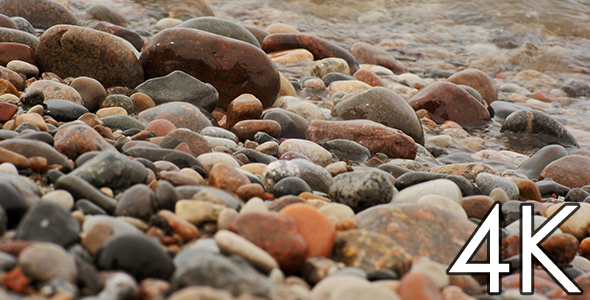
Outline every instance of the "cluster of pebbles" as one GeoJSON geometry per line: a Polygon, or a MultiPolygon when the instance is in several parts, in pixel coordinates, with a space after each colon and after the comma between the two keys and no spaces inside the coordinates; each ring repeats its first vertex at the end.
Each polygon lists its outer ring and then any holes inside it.
{"type": "MultiPolygon", "coordinates": [[[[587,95],[590,83],[580,80],[561,81],[534,70],[490,74],[478,69],[430,70],[431,76],[418,76],[380,46],[357,42],[346,48],[280,23],[264,29],[216,18],[207,4],[201,1],[202,15],[186,19],[167,17],[155,22],[156,34],[127,28],[129,21],[115,10],[97,4],[84,12],[92,21],[81,19],[63,4],[50,0],[0,0],[0,254],[0,299],[172,300],[199,299],[374,299],[519,299],[520,203],[533,203],[537,228],[566,202],[580,203],[581,208],[541,245],[552,260],[585,290],[590,288],[590,152],[581,148],[575,135],[544,109],[568,106],[570,99],[587,95]],[[502,259],[512,262],[513,270],[502,278],[503,295],[486,295],[486,277],[446,274],[446,270],[489,209],[498,201],[502,204],[502,259]],[[488,150],[484,132],[507,144],[488,150]]],[[[535,299],[586,299],[567,295],[540,266],[534,271],[535,299]]],[[[474,259],[486,260],[483,246],[474,259]]]]}

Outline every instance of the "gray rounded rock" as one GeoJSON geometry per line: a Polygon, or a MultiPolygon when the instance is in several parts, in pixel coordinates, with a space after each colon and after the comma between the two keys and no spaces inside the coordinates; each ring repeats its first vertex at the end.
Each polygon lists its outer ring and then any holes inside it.
{"type": "Polygon", "coordinates": [[[331,199],[335,202],[346,204],[356,212],[358,212],[370,207],[381,204],[389,203],[392,199],[396,191],[395,188],[383,171],[377,170],[364,170],[348,173],[344,173],[334,177],[329,193],[331,199]]]}
{"type": "Polygon", "coordinates": [[[484,195],[488,195],[496,188],[500,188],[504,190],[510,199],[514,200],[518,200],[520,195],[519,190],[517,185],[509,179],[505,178],[495,175],[487,173],[479,173],[476,178],[476,183],[481,191],[484,195]]]}
{"type": "Polygon", "coordinates": [[[34,279],[42,282],[51,280],[55,278],[61,278],[73,283],[76,283],[77,273],[77,269],[74,257],[61,247],[51,243],[36,243],[24,249],[19,255],[18,262],[24,273],[34,279]]]}
{"type": "Polygon", "coordinates": [[[294,160],[286,161],[282,160],[273,162],[268,165],[262,175],[262,183],[266,190],[270,190],[277,182],[286,177],[298,177],[302,179],[310,186],[312,190],[328,193],[332,182],[332,177],[328,171],[321,167],[305,159],[292,159],[294,160]]]}

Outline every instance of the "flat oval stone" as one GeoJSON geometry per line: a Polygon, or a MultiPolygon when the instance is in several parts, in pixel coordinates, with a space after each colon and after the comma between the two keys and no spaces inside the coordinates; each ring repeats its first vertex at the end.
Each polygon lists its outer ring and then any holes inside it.
{"type": "Polygon", "coordinates": [[[69,172],[73,169],[73,165],[69,162],[68,158],[53,147],[44,142],[40,141],[25,139],[8,139],[0,142],[0,147],[4,148],[11,151],[16,152],[28,158],[39,156],[46,158],[49,165],[57,164],[62,166],[62,171],[69,172]]]}
{"type": "Polygon", "coordinates": [[[546,166],[541,172],[539,176],[539,180],[547,178],[571,188],[580,188],[590,183],[590,175],[585,168],[590,162],[590,157],[578,155],[570,155],[557,159],[546,166]]]}
{"type": "Polygon", "coordinates": [[[90,16],[90,18],[95,20],[106,21],[115,25],[124,26],[128,25],[129,21],[122,15],[116,11],[110,8],[103,5],[97,4],[99,5],[93,5],[86,9],[86,13],[90,16]]]}
{"type": "Polygon", "coordinates": [[[110,94],[103,100],[99,104],[99,108],[104,108],[119,107],[125,110],[127,114],[133,114],[135,110],[134,104],[133,100],[129,97],[125,95],[119,94],[110,94]]]}
{"type": "Polygon", "coordinates": [[[436,82],[430,84],[411,97],[408,102],[416,111],[423,109],[428,111],[433,121],[440,123],[450,120],[454,121],[461,125],[474,125],[487,123],[491,118],[487,108],[462,88],[454,84],[446,82],[436,82]]]}
{"type": "MultiPolygon", "coordinates": [[[[30,47],[34,53],[40,42],[39,38],[32,34],[22,31],[15,29],[6,28],[0,27],[0,42],[7,43],[15,43],[30,47]]],[[[29,56],[30,54],[26,48],[12,46],[8,49],[18,49],[26,51],[22,54],[29,56]]]]}
{"type": "Polygon", "coordinates": [[[277,261],[264,250],[242,237],[228,230],[220,230],[215,234],[214,238],[223,253],[230,254],[236,254],[245,258],[255,266],[260,268],[269,273],[273,269],[279,267],[277,261]]]}
{"type": "Polygon", "coordinates": [[[488,105],[497,100],[498,100],[498,92],[493,80],[487,74],[482,71],[475,69],[466,69],[452,75],[446,80],[457,85],[465,85],[471,87],[477,91],[488,105]]]}
{"type": "Polygon", "coordinates": [[[332,177],[328,171],[321,167],[311,162],[304,159],[294,159],[288,161],[282,160],[270,163],[266,168],[262,176],[262,182],[266,190],[268,190],[283,178],[295,176],[302,179],[314,190],[328,193],[332,181],[332,177]]]}
{"type": "Polygon", "coordinates": [[[313,142],[307,140],[301,139],[289,139],[284,141],[280,144],[278,153],[280,157],[285,153],[291,151],[297,152],[302,154],[311,159],[315,163],[319,165],[324,167],[330,164],[332,157],[331,153],[326,150],[317,144],[313,142]]]}
{"type": "Polygon", "coordinates": [[[421,123],[414,110],[408,103],[408,102],[396,93],[388,89],[381,87],[374,87],[374,88],[348,98],[338,103],[332,110],[332,116],[341,118],[345,120],[364,119],[368,119],[402,131],[414,139],[419,144],[424,145],[424,137],[421,123]]]}
{"type": "Polygon", "coordinates": [[[238,122],[243,120],[254,119],[260,119],[263,109],[263,103],[254,96],[250,94],[244,94],[231,101],[227,109],[228,125],[228,129],[230,129],[238,122]]]}
{"type": "Polygon", "coordinates": [[[197,29],[230,38],[242,41],[253,45],[260,48],[260,44],[254,35],[250,31],[238,24],[224,19],[213,17],[201,17],[188,20],[179,24],[175,27],[197,29]]]}
{"type": "Polygon", "coordinates": [[[136,129],[143,130],[145,126],[143,122],[127,115],[121,114],[112,115],[100,118],[100,120],[104,126],[108,127],[114,130],[119,129],[123,131],[131,129],[136,129]]]}
{"type": "Polygon", "coordinates": [[[280,89],[280,79],[278,69],[265,53],[258,48],[247,43],[198,30],[181,28],[171,28],[158,33],[148,44],[146,50],[142,52],[141,60],[145,71],[146,77],[151,78],[166,75],[175,70],[181,70],[203,81],[211,84],[220,92],[218,106],[225,110],[231,101],[243,93],[251,93],[262,102],[264,107],[268,107],[273,104],[280,89]]]}
{"type": "Polygon", "coordinates": [[[91,127],[85,124],[76,123],[72,123],[64,126],[61,126],[54,136],[55,143],[54,145],[55,149],[72,159],[76,158],[80,155],[90,151],[116,151],[115,147],[109,143],[97,132],[91,127]]]}
{"type": "Polygon", "coordinates": [[[27,20],[36,28],[46,29],[57,24],[68,24],[77,25],[79,22],[77,17],[64,5],[55,1],[45,0],[4,0],[0,2],[0,13],[4,14],[10,17],[20,16],[27,20]]]}
{"type": "Polygon", "coordinates": [[[114,214],[116,216],[126,216],[142,220],[148,222],[152,216],[157,212],[158,208],[156,203],[155,194],[147,185],[141,184],[137,184],[124,191],[117,204],[114,214]]]}
{"type": "Polygon", "coordinates": [[[134,184],[140,183],[144,182],[147,176],[147,172],[144,166],[140,163],[132,160],[125,156],[114,151],[107,151],[97,154],[91,159],[76,168],[70,175],[74,175],[83,179],[98,188],[107,187],[114,189],[124,189],[134,184]]]}
{"type": "Polygon", "coordinates": [[[127,233],[116,235],[107,240],[98,254],[96,264],[100,270],[120,270],[130,273],[137,281],[147,278],[169,279],[172,275],[175,269],[172,261],[160,245],[142,234],[132,234],[127,233]]]}
{"type": "Polygon", "coordinates": [[[487,173],[479,173],[476,178],[476,183],[478,187],[484,195],[490,195],[491,191],[496,188],[500,188],[504,190],[510,199],[518,200],[520,195],[518,186],[513,182],[510,179],[487,173]]]}
{"type": "Polygon", "coordinates": [[[64,279],[72,283],[76,283],[78,272],[74,257],[63,248],[57,245],[50,243],[36,243],[23,250],[18,257],[19,265],[23,270],[24,273],[32,278],[41,282],[45,282],[57,279],[64,279]]]}
{"type": "Polygon", "coordinates": [[[330,57],[336,57],[344,59],[348,63],[351,73],[355,73],[359,67],[355,57],[345,49],[333,43],[311,35],[299,34],[278,33],[267,36],[262,43],[262,49],[268,53],[285,50],[303,48],[309,50],[314,56],[315,61],[330,57]]]}
{"type": "Polygon", "coordinates": [[[155,107],[142,111],[138,116],[141,120],[142,119],[148,123],[156,119],[164,119],[169,121],[177,127],[175,128],[186,128],[196,132],[198,132],[207,127],[212,126],[211,122],[198,107],[188,103],[176,102],[172,102],[159,105],[155,107]]]}
{"type": "Polygon", "coordinates": [[[422,197],[431,194],[443,196],[452,200],[460,204],[462,199],[461,189],[452,181],[447,179],[436,179],[434,180],[424,182],[413,185],[402,190],[393,197],[392,203],[410,203],[417,202],[422,197]]]}
{"type": "Polygon", "coordinates": [[[407,67],[403,64],[395,59],[393,56],[383,49],[373,45],[363,42],[355,42],[349,49],[352,55],[356,58],[358,63],[363,64],[370,64],[379,65],[389,69],[396,74],[401,74],[407,72],[407,67]]]}
{"type": "Polygon", "coordinates": [[[206,136],[217,138],[221,138],[228,139],[236,143],[239,142],[239,141],[236,135],[232,132],[226,129],[225,129],[218,127],[211,126],[203,129],[200,133],[201,135],[206,136]]]}
{"type": "Polygon", "coordinates": [[[579,148],[579,145],[575,138],[567,129],[551,116],[543,112],[534,110],[528,111],[518,111],[511,114],[507,117],[502,126],[499,132],[509,132],[517,135],[515,137],[519,143],[523,143],[524,138],[527,145],[538,145],[543,146],[551,144],[559,144],[565,147],[572,147],[579,148]]]}
{"type": "Polygon", "coordinates": [[[242,236],[267,252],[277,260],[282,270],[288,273],[292,273],[296,272],[303,266],[307,253],[308,247],[306,242],[298,231],[296,223],[292,217],[273,212],[262,213],[256,212],[246,214],[240,215],[230,226],[229,230],[234,232],[242,236]],[[258,229],[263,227],[263,230],[258,229]]]}
{"type": "Polygon", "coordinates": [[[98,108],[99,102],[107,96],[107,92],[100,82],[93,78],[88,77],[84,76],[81,76],[76,78],[70,82],[70,87],[76,89],[83,99],[84,106],[90,111],[95,112],[98,108]]]}
{"type": "Polygon", "coordinates": [[[17,228],[15,239],[19,240],[49,242],[60,245],[65,248],[79,241],[80,224],[64,207],[57,203],[50,201],[41,201],[31,207],[23,217],[17,228]]]}
{"type": "Polygon", "coordinates": [[[2,42],[0,39],[0,64],[6,66],[11,60],[18,60],[26,62],[36,66],[36,60],[32,48],[26,44],[9,42],[2,42]]]}
{"type": "Polygon", "coordinates": [[[8,63],[6,67],[9,69],[21,74],[23,74],[29,78],[37,77],[39,73],[39,71],[37,67],[33,64],[26,62],[18,60],[13,60],[8,63]]]}
{"type": "MultiPolygon", "coordinates": [[[[590,219],[588,218],[590,210],[590,203],[580,203],[580,209],[578,210],[563,223],[561,224],[559,228],[563,233],[567,233],[575,236],[578,240],[582,240],[589,236],[588,229],[589,224],[590,226],[590,219]]],[[[551,217],[564,203],[559,203],[549,206],[543,214],[547,218],[551,217]]],[[[561,233],[557,231],[552,234],[561,233]]]]}
{"type": "Polygon", "coordinates": [[[281,127],[279,123],[275,121],[271,120],[244,120],[236,123],[231,129],[233,133],[237,136],[240,141],[250,140],[254,140],[254,136],[257,132],[261,131],[266,133],[276,138],[280,137],[281,133],[281,127]]]}
{"type": "Polygon", "coordinates": [[[375,122],[368,120],[334,121],[327,121],[315,120],[310,122],[306,129],[306,133],[307,139],[319,144],[336,139],[344,139],[354,141],[366,147],[373,155],[377,153],[383,153],[392,158],[401,158],[414,159],[417,151],[417,146],[413,139],[400,130],[391,128],[375,122]]]}
{"type": "Polygon", "coordinates": [[[279,198],[286,195],[294,195],[296,196],[304,192],[313,192],[309,186],[306,182],[301,179],[297,177],[287,177],[280,180],[274,185],[272,187],[269,192],[273,194],[275,198],[279,198]]]}
{"type": "Polygon", "coordinates": [[[359,164],[365,163],[371,156],[371,152],[365,147],[357,142],[343,139],[334,139],[321,144],[322,147],[339,157],[344,159],[353,161],[359,164]]]}
{"type": "Polygon", "coordinates": [[[374,87],[380,86],[383,87],[385,86],[382,80],[373,72],[369,70],[365,69],[360,69],[360,70],[353,74],[353,77],[358,80],[366,83],[374,87]]]}
{"type": "Polygon", "coordinates": [[[234,166],[222,163],[216,163],[211,169],[208,175],[209,175],[208,185],[217,188],[230,192],[235,193],[240,186],[251,183],[247,176],[241,172],[234,166]]]}
{"type": "Polygon", "coordinates": [[[162,160],[168,161],[174,164],[179,168],[191,167],[196,165],[200,166],[199,161],[193,156],[187,153],[181,151],[170,149],[162,149],[142,147],[136,147],[126,150],[125,154],[129,156],[145,158],[153,162],[157,161],[162,160]]]}
{"type": "Polygon", "coordinates": [[[539,150],[533,155],[519,166],[517,170],[518,171],[533,180],[539,179],[539,175],[546,166],[552,162],[563,157],[568,155],[567,150],[563,146],[559,145],[547,145],[539,150]]]}
{"type": "Polygon", "coordinates": [[[216,89],[210,83],[205,83],[194,77],[182,71],[177,70],[165,76],[153,78],[147,80],[136,87],[133,92],[136,93],[143,93],[151,97],[157,105],[164,103],[176,101],[189,103],[201,107],[210,112],[214,110],[218,103],[219,95],[216,89]]]}
{"type": "MultiPolygon", "coordinates": [[[[479,195],[480,193],[479,189],[472,184],[465,178],[463,176],[434,173],[418,171],[413,172],[408,172],[398,176],[396,176],[396,180],[395,187],[400,190],[402,190],[413,185],[432,180],[439,179],[448,179],[454,182],[461,190],[463,197],[475,195],[479,195]]],[[[380,169],[386,170],[386,168],[381,168],[380,165],[380,169]]]]}
{"type": "Polygon", "coordinates": [[[44,101],[45,108],[44,113],[52,117],[57,121],[61,121],[66,122],[77,120],[82,115],[89,112],[87,108],[81,105],[72,102],[72,101],[57,99],[50,100],[44,101]]]}
{"type": "Polygon", "coordinates": [[[63,78],[85,76],[98,80],[105,87],[122,86],[133,88],[144,80],[144,72],[139,61],[139,55],[132,45],[120,38],[104,32],[82,27],[67,25],[58,25],[44,32],[41,37],[41,41],[35,53],[40,72],[54,72],[63,78]],[[102,68],[95,68],[98,64],[102,68]]]}
{"type": "Polygon", "coordinates": [[[185,128],[181,128],[170,131],[166,136],[160,143],[161,148],[167,148],[172,149],[176,147],[181,143],[185,143],[188,147],[188,153],[192,154],[193,156],[197,157],[202,154],[210,152],[210,146],[207,140],[201,135],[193,131],[189,130],[185,128]]]}
{"type": "MultiPolygon", "coordinates": [[[[410,255],[426,256],[432,260],[445,264],[451,264],[476,227],[472,222],[456,216],[442,208],[428,204],[389,204],[376,206],[357,214],[354,218],[359,228],[383,234],[391,238],[410,255]],[[434,238],[415,238],[421,236],[434,238]]],[[[486,258],[485,246],[474,255],[477,260],[486,258]]]]}
{"type": "Polygon", "coordinates": [[[27,91],[31,91],[36,89],[42,92],[45,100],[58,99],[67,100],[79,105],[84,105],[84,101],[80,94],[73,88],[64,84],[57,82],[49,80],[39,80],[34,82],[29,86],[27,91]]]}
{"type": "Polygon", "coordinates": [[[351,207],[355,212],[359,212],[365,209],[376,205],[388,203],[392,200],[395,190],[394,186],[389,180],[385,172],[378,170],[358,171],[345,173],[335,176],[330,187],[329,195],[332,201],[345,204],[351,207]]]}

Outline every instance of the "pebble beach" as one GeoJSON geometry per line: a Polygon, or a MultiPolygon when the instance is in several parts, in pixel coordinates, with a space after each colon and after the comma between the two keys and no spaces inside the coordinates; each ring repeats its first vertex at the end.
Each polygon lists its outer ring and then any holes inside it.
{"type": "MultiPolygon", "coordinates": [[[[590,4],[582,0],[456,1],[209,0],[0,0],[0,300],[257,300],[347,300],[590,299],[589,293],[568,296],[541,266],[534,266],[534,295],[520,295],[520,206],[525,202],[534,205],[533,227],[538,228],[566,203],[579,203],[580,209],[540,244],[549,258],[585,291],[590,291],[590,48],[590,4]],[[501,203],[501,259],[512,264],[510,273],[501,275],[502,294],[487,295],[487,276],[447,274],[447,269],[494,204],[501,203]]],[[[484,246],[472,258],[484,262],[488,256],[484,246]]]]}

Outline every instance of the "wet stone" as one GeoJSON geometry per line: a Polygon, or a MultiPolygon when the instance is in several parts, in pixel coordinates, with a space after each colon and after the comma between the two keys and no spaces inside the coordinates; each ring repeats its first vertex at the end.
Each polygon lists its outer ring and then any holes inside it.
{"type": "Polygon", "coordinates": [[[96,79],[107,88],[114,86],[124,86],[133,88],[144,80],[144,73],[134,48],[116,36],[88,28],[68,25],[58,25],[43,33],[40,44],[35,52],[39,68],[42,72],[49,71],[56,73],[63,78],[85,76],[96,79]],[[102,68],[95,68],[98,64],[102,68]]]}
{"type": "Polygon", "coordinates": [[[384,67],[390,70],[396,74],[400,74],[408,72],[406,66],[402,63],[398,61],[390,54],[383,49],[363,42],[356,42],[349,49],[352,54],[357,59],[358,63],[363,64],[370,64],[379,65],[384,67]]]}
{"type": "Polygon", "coordinates": [[[274,186],[281,179],[294,176],[302,179],[312,188],[310,189],[327,193],[329,191],[332,180],[332,176],[323,168],[309,161],[302,159],[296,159],[292,160],[286,161],[283,160],[270,163],[266,168],[262,176],[262,182],[266,190],[268,190],[274,186]]]}
{"type": "Polygon", "coordinates": [[[257,132],[262,131],[274,137],[280,137],[281,133],[281,128],[280,124],[275,121],[271,120],[244,120],[236,123],[234,127],[230,130],[237,136],[240,141],[250,140],[254,140],[254,136],[257,132]]]}
{"type": "Polygon", "coordinates": [[[36,28],[46,29],[57,24],[78,24],[78,18],[66,7],[62,4],[54,1],[44,0],[27,0],[23,1],[15,0],[5,0],[0,3],[0,12],[10,17],[21,16],[27,20],[36,28]]]}
{"type": "Polygon", "coordinates": [[[262,163],[267,165],[278,160],[276,157],[272,156],[256,151],[252,149],[240,149],[234,153],[234,157],[238,155],[243,154],[248,158],[249,162],[258,163],[262,163]]]}
{"type": "MultiPolygon", "coordinates": [[[[400,190],[402,190],[413,185],[432,180],[437,179],[447,179],[453,181],[460,189],[463,196],[479,195],[480,193],[479,189],[472,184],[466,179],[462,176],[417,171],[397,175],[393,174],[396,179],[395,187],[400,190]]],[[[387,171],[387,167],[380,167],[379,168],[387,171]]]]}
{"type": "MultiPolygon", "coordinates": [[[[359,228],[380,233],[392,238],[397,243],[410,255],[428,256],[431,260],[447,264],[451,263],[459,252],[464,243],[454,241],[466,241],[470,236],[476,225],[465,219],[459,218],[439,207],[427,204],[409,204],[403,205],[389,204],[370,208],[356,215],[354,219],[358,224],[359,228]],[[418,239],[417,236],[424,237],[418,239]]],[[[480,250],[475,257],[481,259],[485,257],[485,251],[480,250]]]]}
{"type": "Polygon", "coordinates": [[[211,126],[211,121],[195,106],[188,103],[172,102],[170,103],[162,104],[152,108],[143,111],[137,116],[141,119],[148,123],[157,119],[166,119],[176,126],[176,128],[186,128],[196,132],[199,132],[205,128],[211,126]]]}
{"type": "Polygon", "coordinates": [[[517,185],[509,179],[487,173],[479,173],[476,178],[476,183],[478,187],[484,195],[489,195],[494,188],[500,188],[504,190],[510,199],[514,199],[515,200],[519,199],[519,189],[517,185]]]}
{"type": "Polygon", "coordinates": [[[332,153],[341,158],[355,162],[361,164],[371,157],[371,153],[367,148],[360,144],[356,142],[348,140],[340,139],[335,139],[326,142],[320,145],[332,153]]]}
{"type": "Polygon", "coordinates": [[[33,64],[26,62],[18,60],[12,60],[5,66],[9,69],[15,72],[26,75],[29,79],[30,78],[38,76],[39,72],[38,68],[33,64]]]}
{"type": "Polygon", "coordinates": [[[590,183],[590,176],[583,166],[590,164],[590,157],[577,155],[569,155],[556,160],[547,165],[539,175],[539,179],[547,178],[571,188],[580,188],[590,183]]]}
{"type": "Polygon", "coordinates": [[[70,83],[70,87],[76,89],[83,99],[84,106],[90,111],[97,111],[99,102],[105,98],[107,94],[105,89],[99,81],[93,78],[88,77],[84,76],[81,76],[76,78],[70,83]]]}
{"type": "Polygon", "coordinates": [[[185,142],[188,147],[188,153],[196,157],[202,154],[210,152],[210,146],[207,140],[201,135],[185,128],[181,128],[179,129],[175,129],[169,132],[166,136],[160,143],[160,147],[165,148],[172,149],[178,146],[180,144],[185,142]]]}
{"type": "Polygon", "coordinates": [[[312,192],[312,190],[307,183],[300,178],[296,177],[287,177],[280,180],[275,184],[272,187],[269,191],[271,193],[277,198],[287,195],[298,195],[304,192],[312,192]]]}
{"type": "Polygon", "coordinates": [[[456,73],[447,79],[447,81],[458,85],[465,85],[470,87],[476,90],[480,94],[483,99],[488,105],[497,100],[498,100],[498,92],[493,80],[487,74],[482,71],[475,69],[466,69],[456,73]]]}
{"type": "Polygon", "coordinates": [[[70,101],[57,99],[52,99],[44,102],[45,109],[44,110],[44,114],[49,115],[57,121],[61,121],[66,122],[77,120],[82,115],[89,112],[87,108],[81,105],[74,103],[70,101]]]}
{"type": "Polygon", "coordinates": [[[231,101],[227,109],[228,123],[228,128],[232,128],[235,124],[242,120],[255,119],[260,119],[263,110],[263,106],[261,102],[254,96],[250,94],[244,94],[231,101]]]}
{"type": "Polygon", "coordinates": [[[96,205],[103,209],[109,213],[113,213],[116,206],[116,200],[104,194],[97,189],[92,185],[86,181],[76,176],[65,175],[58,178],[55,183],[55,187],[59,189],[63,189],[68,191],[76,199],[87,199],[96,205]]]}
{"type": "MultiPolygon", "coordinates": [[[[32,83],[28,88],[28,90],[40,90],[43,94],[45,100],[58,99],[66,100],[76,103],[74,104],[84,105],[84,101],[79,93],[73,88],[64,84],[48,80],[40,80],[32,83]]],[[[34,105],[38,103],[30,103],[34,105]]]]}
{"type": "MultiPolygon", "coordinates": [[[[20,91],[24,90],[25,86],[25,80],[22,76],[15,72],[7,68],[0,66],[0,78],[9,82],[13,87],[11,87],[4,81],[2,89],[6,91],[12,90],[15,95],[18,94],[14,89],[20,91]]],[[[16,97],[9,97],[15,100],[9,102],[16,102],[16,97]]],[[[0,31],[2,30],[0,27],[0,31]]],[[[9,96],[11,95],[6,95],[9,96]]]]}
{"type": "Polygon", "coordinates": [[[217,106],[219,95],[216,89],[210,83],[205,83],[194,77],[182,71],[177,70],[165,76],[149,79],[139,85],[134,89],[133,93],[144,93],[152,98],[156,105],[175,101],[182,102],[186,102],[201,107],[210,112],[217,106]]]}
{"type": "Polygon", "coordinates": [[[238,24],[224,19],[213,17],[201,17],[188,20],[179,24],[175,27],[186,28],[190,28],[200,30],[246,42],[260,48],[260,44],[257,39],[249,30],[238,24]]]}
{"type": "Polygon", "coordinates": [[[366,171],[358,171],[341,174],[334,177],[329,194],[332,201],[345,204],[351,207],[356,213],[368,208],[376,205],[390,203],[396,190],[384,172],[379,170],[368,170],[366,171]]]}
{"type": "Polygon", "coordinates": [[[80,226],[77,220],[69,214],[69,213],[64,207],[57,203],[49,201],[41,201],[33,206],[23,217],[17,228],[15,239],[19,240],[49,242],[65,247],[69,246],[79,241],[80,226]]]}
{"type": "Polygon", "coordinates": [[[485,106],[460,87],[454,84],[446,82],[435,82],[422,89],[407,101],[415,110],[426,109],[430,114],[432,120],[438,123],[442,123],[448,120],[454,121],[461,125],[473,125],[487,123],[491,118],[489,113],[485,106]],[[461,109],[459,113],[459,106],[461,109]]]}
{"type": "Polygon", "coordinates": [[[500,132],[509,132],[516,135],[508,138],[518,139],[518,143],[523,143],[523,138],[528,146],[537,146],[542,147],[551,144],[559,144],[565,147],[572,147],[579,148],[578,143],[573,135],[554,118],[540,111],[534,110],[529,111],[518,111],[513,113],[507,117],[502,126],[500,132]]]}
{"type": "Polygon", "coordinates": [[[103,100],[99,103],[99,108],[119,107],[124,108],[128,115],[129,114],[133,114],[135,110],[134,104],[133,100],[129,97],[125,95],[117,94],[113,94],[109,95],[103,100]]]}
{"type": "Polygon", "coordinates": [[[251,182],[246,175],[239,171],[236,167],[222,163],[216,163],[211,169],[209,173],[208,185],[221,189],[226,191],[235,193],[239,187],[245,184],[249,184],[251,182]]]}
{"type": "Polygon", "coordinates": [[[475,218],[481,220],[485,219],[484,218],[495,202],[493,198],[485,196],[470,196],[462,199],[461,204],[466,213],[469,218],[475,218]]]}
{"type": "Polygon", "coordinates": [[[333,43],[311,35],[279,33],[280,34],[271,34],[265,38],[262,44],[262,49],[267,53],[291,49],[303,48],[309,50],[314,55],[314,59],[318,60],[330,57],[335,57],[344,59],[348,63],[351,73],[355,73],[358,69],[358,64],[354,56],[348,51],[333,43]]]}
{"type": "Polygon", "coordinates": [[[302,267],[307,254],[308,247],[306,242],[298,231],[296,223],[293,218],[277,213],[254,213],[240,215],[230,226],[229,230],[233,231],[247,239],[267,252],[277,260],[282,270],[288,273],[292,273],[296,272],[302,267]],[[265,228],[262,231],[255,228],[265,228]],[[252,224],[259,224],[253,227],[252,224]]]}
{"type": "Polygon", "coordinates": [[[552,261],[561,265],[566,265],[572,262],[578,250],[579,243],[577,239],[573,236],[569,234],[558,234],[556,235],[552,235],[542,242],[539,246],[543,248],[549,257],[552,261]]]}
{"type": "Polygon", "coordinates": [[[258,48],[250,44],[202,31],[182,28],[171,28],[158,33],[148,44],[146,50],[142,52],[141,58],[145,73],[148,78],[163,76],[175,70],[181,70],[205,82],[213,85],[220,94],[218,106],[226,110],[231,100],[244,93],[251,93],[262,102],[264,107],[268,107],[273,104],[280,89],[280,79],[278,70],[272,61],[258,48]],[[202,55],[208,52],[212,55],[202,55]],[[219,53],[217,49],[224,49],[219,53]],[[244,62],[237,65],[237,61],[244,62]]]}
{"type": "Polygon", "coordinates": [[[383,87],[384,85],[383,81],[373,72],[365,69],[362,69],[354,73],[354,78],[358,80],[366,83],[374,87],[379,86],[383,87]]]}
{"type": "Polygon", "coordinates": [[[228,130],[222,128],[210,126],[205,128],[200,132],[201,135],[211,137],[228,139],[236,143],[239,142],[239,141],[236,135],[232,132],[228,130]]]}
{"type": "Polygon", "coordinates": [[[132,234],[126,233],[114,236],[106,241],[98,255],[96,263],[99,269],[106,270],[122,270],[129,273],[137,280],[141,280],[147,278],[152,278],[169,279],[173,273],[175,268],[171,260],[159,244],[141,234],[132,234]]]}
{"type": "Polygon", "coordinates": [[[346,74],[350,74],[350,70],[348,64],[344,59],[340,58],[336,58],[332,57],[333,58],[327,58],[317,61],[312,68],[311,75],[318,78],[322,78],[326,75],[333,72],[346,74]]]}
{"type": "Polygon", "coordinates": [[[568,155],[568,153],[564,147],[560,145],[549,145],[544,147],[539,150],[533,155],[519,166],[517,170],[531,179],[534,180],[538,179],[541,172],[547,165],[556,160],[563,157],[568,155]]]}
{"type": "Polygon", "coordinates": [[[354,141],[364,146],[371,151],[371,155],[381,152],[392,158],[406,158],[411,159],[415,158],[417,147],[413,139],[399,130],[388,127],[372,121],[366,120],[340,121],[321,121],[318,120],[310,122],[306,130],[306,134],[308,139],[318,144],[335,139],[344,139],[354,141]]]}
{"type": "Polygon", "coordinates": [[[115,151],[115,148],[105,140],[102,136],[89,126],[85,124],[72,123],[68,125],[60,127],[54,137],[55,141],[55,149],[72,159],[76,158],[80,155],[90,151],[115,151]]]}
{"type": "Polygon", "coordinates": [[[332,116],[341,118],[345,120],[364,119],[368,119],[402,131],[411,137],[419,144],[424,144],[424,138],[421,123],[412,107],[406,103],[408,102],[396,93],[388,89],[379,87],[376,87],[369,90],[346,99],[338,103],[332,110],[332,116]]]}

